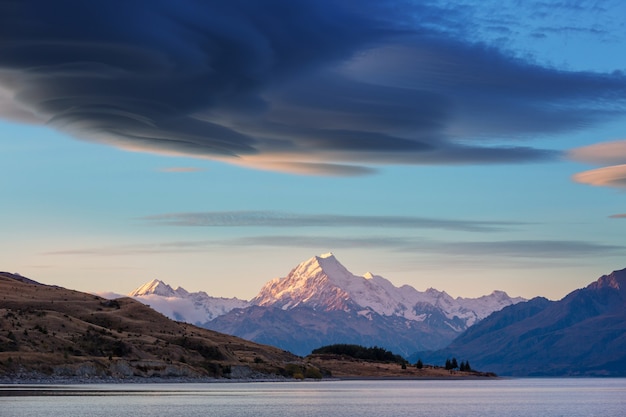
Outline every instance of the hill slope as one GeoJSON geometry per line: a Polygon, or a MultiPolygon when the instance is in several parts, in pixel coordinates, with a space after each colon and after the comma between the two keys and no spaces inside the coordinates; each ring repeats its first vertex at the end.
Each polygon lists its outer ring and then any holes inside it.
{"type": "Polygon", "coordinates": [[[572,292],[559,301],[553,302],[539,298],[505,308],[472,327],[456,339],[446,348],[436,352],[415,354],[412,358],[420,357],[427,361],[439,361],[452,356],[469,360],[477,369],[488,369],[502,375],[531,376],[569,375],[592,376],[626,376],[626,268],[601,277],[586,287],[572,292]]]}
{"type": "Polygon", "coordinates": [[[122,378],[158,376],[203,377],[249,377],[284,373],[285,364],[292,362],[300,363],[302,359],[276,348],[262,345],[171,320],[141,303],[129,298],[107,300],[97,296],[53,286],[43,285],[14,274],[0,273],[0,376],[18,377],[26,375],[71,376],[89,377],[93,376],[122,378]]]}

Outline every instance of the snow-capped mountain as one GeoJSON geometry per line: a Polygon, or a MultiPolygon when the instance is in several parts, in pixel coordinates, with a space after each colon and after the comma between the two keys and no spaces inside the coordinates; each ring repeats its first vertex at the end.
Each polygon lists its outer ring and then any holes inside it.
{"type": "Polygon", "coordinates": [[[157,279],[154,279],[132,291],[127,295],[130,297],[138,297],[150,295],[153,295],[165,297],[183,297],[190,293],[179,286],[176,291],[170,286],[162,281],[157,279]]]}
{"type": "Polygon", "coordinates": [[[211,297],[205,292],[189,292],[180,287],[174,289],[170,286],[162,281],[155,279],[132,291],[128,296],[132,297],[141,302],[149,305],[156,310],[172,319],[187,322],[198,325],[201,325],[236,308],[244,308],[249,305],[248,301],[242,300],[235,298],[223,298],[211,297]]]}
{"type": "Polygon", "coordinates": [[[377,345],[406,356],[416,351],[438,349],[445,346],[466,329],[495,311],[524,300],[520,298],[512,298],[500,290],[479,298],[453,298],[446,293],[432,288],[421,292],[410,286],[395,287],[390,281],[380,276],[368,273],[363,276],[356,276],[346,269],[332,254],[318,255],[300,264],[285,277],[269,281],[250,302],[251,306],[244,309],[236,309],[207,323],[206,327],[259,342],[274,345],[301,355],[307,355],[313,348],[332,343],[354,343],[372,346],[377,345]]]}
{"type": "Polygon", "coordinates": [[[330,252],[320,256],[316,256],[300,264],[285,277],[272,280],[265,285],[251,303],[260,306],[271,306],[287,310],[303,306],[324,311],[336,310],[353,311],[363,315],[373,312],[383,316],[397,316],[414,321],[424,321],[434,306],[450,321],[449,325],[458,330],[463,330],[486,317],[490,314],[507,306],[525,300],[521,297],[511,298],[503,291],[495,291],[489,295],[478,298],[453,298],[444,292],[431,289],[421,292],[410,286],[395,287],[390,281],[380,276],[367,273],[362,276],[357,276],[348,271],[330,252]]]}
{"type": "Polygon", "coordinates": [[[430,288],[423,293],[408,285],[397,287],[383,277],[369,273],[359,277],[348,271],[331,253],[313,257],[297,266],[285,277],[269,281],[251,301],[210,297],[204,292],[191,293],[179,287],[175,289],[159,280],[149,282],[128,294],[171,318],[191,323],[258,342],[273,345],[300,355],[306,355],[314,348],[331,343],[351,343],[380,346],[406,356],[418,350],[432,350],[444,347],[463,331],[492,313],[524,299],[510,297],[500,290],[478,298],[454,298],[446,293],[430,288]]]}

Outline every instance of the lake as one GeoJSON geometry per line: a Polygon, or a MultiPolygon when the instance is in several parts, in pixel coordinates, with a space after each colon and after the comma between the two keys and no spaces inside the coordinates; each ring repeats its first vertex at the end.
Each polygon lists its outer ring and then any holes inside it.
{"type": "Polygon", "coordinates": [[[544,417],[561,416],[574,417],[581,416],[623,417],[626,412],[626,379],[555,378],[551,379],[438,380],[391,380],[296,382],[240,382],[193,384],[95,384],[73,385],[0,385],[0,417],[21,417],[32,416],[81,417],[85,416],[120,417],[166,416],[171,417],[210,416],[306,416],[395,416],[465,416],[540,416],[544,417]]]}

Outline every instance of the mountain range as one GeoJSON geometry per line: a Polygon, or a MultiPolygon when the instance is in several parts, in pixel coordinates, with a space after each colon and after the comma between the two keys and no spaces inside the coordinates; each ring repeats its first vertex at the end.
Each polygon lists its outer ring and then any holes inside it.
{"type": "Polygon", "coordinates": [[[504,308],[471,327],[445,348],[434,352],[420,352],[410,356],[410,360],[422,359],[427,362],[436,362],[452,357],[469,359],[474,368],[485,369],[504,375],[525,376],[626,376],[626,268],[601,277],[584,288],[573,291],[560,300],[552,301],[540,297],[504,308]]]}
{"type": "Polygon", "coordinates": [[[131,292],[130,296],[151,306],[171,318],[261,343],[273,345],[300,355],[306,355],[313,349],[324,345],[338,343],[353,343],[371,346],[380,346],[406,356],[414,352],[443,348],[464,331],[498,310],[526,300],[520,297],[512,298],[502,291],[495,291],[488,295],[477,298],[453,298],[446,293],[430,288],[423,293],[408,285],[396,287],[388,279],[369,273],[357,276],[348,271],[331,253],[313,257],[295,267],[287,276],[269,281],[251,301],[211,297],[204,292],[190,293],[180,287],[174,289],[160,280],[154,280],[131,292]]]}
{"type": "MultiPolygon", "coordinates": [[[[367,350],[345,351],[340,355],[329,351],[303,358],[278,348],[252,342],[170,319],[151,308],[128,297],[106,299],[99,296],[40,283],[17,274],[0,272],[0,384],[15,383],[68,383],[130,381],[204,382],[218,378],[245,380],[258,379],[319,379],[330,376],[356,378],[450,378],[449,372],[441,367],[413,367],[389,352],[378,349],[366,357],[354,355],[367,350]]],[[[467,370],[454,377],[468,378],[492,377],[492,374],[467,370]]]]}
{"type": "Polygon", "coordinates": [[[251,304],[247,301],[234,298],[211,297],[205,292],[189,292],[180,287],[174,289],[167,284],[159,280],[155,279],[132,291],[128,296],[149,305],[156,310],[170,318],[176,320],[191,323],[197,325],[201,325],[236,308],[245,308],[251,304]]]}
{"type": "MultiPolygon", "coordinates": [[[[512,299],[499,291],[476,299],[453,298],[432,288],[422,293],[408,286],[396,287],[387,280],[369,273],[362,276],[351,275],[330,253],[304,261],[283,278],[272,280],[250,301],[210,297],[205,293],[191,293],[155,280],[133,291],[134,297],[167,309],[174,318],[195,317],[206,326],[228,328],[230,334],[243,334],[245,339],[266,340],[266,344],[283,347],[278,349],[171,320],[131,298],[109,299],[40,283],[16,274],[0,273],[0,376],[20,378],[32,371],[37,375],[124,378],[162,375],[185,377],[217,376],[244,377],[252,375],[282,374],[295,363],[300,371],[329,369],[340,370],[348,376],[371,376],[383,371],[380,365],[356,371],[360,362],[349,364],[342,358],[299,358],[284,350],[311,352],[311,348],[334,343],[354,343],[368,346],[377,345],[401,354],[411,362],[440,365],[450,358],[471,362],[472,368],[516,376],[626,376],[626,269],[614,271],[556,301],[538,297],[528,301],[512,299]]],[[[386,376],[440,376],[444,374],[422,374],[393,368],[384,370],[386,376]]]]}

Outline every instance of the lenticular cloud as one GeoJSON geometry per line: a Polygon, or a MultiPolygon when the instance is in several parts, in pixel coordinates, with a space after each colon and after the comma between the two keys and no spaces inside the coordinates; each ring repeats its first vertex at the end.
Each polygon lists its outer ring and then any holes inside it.
{"type": "Polygon", "coordinates": [[[518,144],[520,139],[583,128],[613,118],[626,97],[626,79],[623,75],[568,72],[529,63],[489,47],[468,42],[440,20],[447,11],[435,4],[417,5],[400,2],[324,0],[294,2],[289,0],[210,2],[113,1],[101,2],[32,0],[3,2],[0,25],[0,116],[21,122],[45,124],[85,140],[100,142],[128,150],[216,159],[252,167],[305,174],[360,175],[372,173],[376,166],[388,164],[479,164],[528,162],[555,157],[555,152],[518,144]]]}

